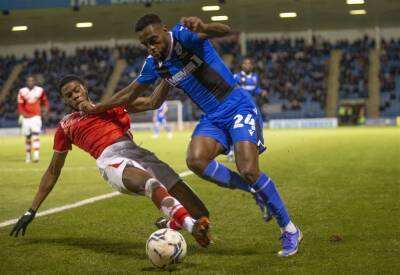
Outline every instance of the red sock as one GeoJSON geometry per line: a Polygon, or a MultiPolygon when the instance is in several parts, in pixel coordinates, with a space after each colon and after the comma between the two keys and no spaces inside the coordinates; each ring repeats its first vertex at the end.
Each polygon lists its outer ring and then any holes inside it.
{"type": "MultiPolygon", "coordinates": [[[[179,227],[180,228],[184,228],[191,232],[193,224],[194,223],[188,212],[175,198],[171,196],[163,185],[154,179],[150,179],[146,184],[153,185],[151,186],[146,186],[146,190],[151,187],[152,188],[151,193],[151,198],[154,203],[164,214],[168,215],[171,219],[169,223],[170,228],[174,229],[179,227]]],[[[146,192],[146,194],[150,194],[150,192],[146,192]]]]}
{"type": "Polygon", "coordinates": [[[179,225],[174,218],[172,218],[168,221],[167,226],[167,227],[171,229],[178,230],[182,229],[182,226],[179,225]]]}

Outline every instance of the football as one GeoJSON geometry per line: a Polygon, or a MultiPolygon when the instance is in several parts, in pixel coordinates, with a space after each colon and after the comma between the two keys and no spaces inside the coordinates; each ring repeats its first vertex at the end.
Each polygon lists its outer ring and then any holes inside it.
{"type": "Polygon", "coordinates": [[[161,229],[156,231],[150,235],[146,243],[146,252],[148,257],[153,265],[160,268],[164,268],[172,264],[176,264],[182,261],[186,254],[187,250],[187,245],[185,240],[181,234],[177,231],[168,228],[166,229],[161,229]]]}

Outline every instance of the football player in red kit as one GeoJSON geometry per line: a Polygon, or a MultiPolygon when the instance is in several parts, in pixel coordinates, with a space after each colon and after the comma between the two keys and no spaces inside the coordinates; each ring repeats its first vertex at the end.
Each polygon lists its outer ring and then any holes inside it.
{"type": "Polygon", "coordinates": [[[163,99],[163,93],[167,92],[167,83],[163,83],[155,92],[153,97],[141,98],[124,108],[117,107],[98,114],[88,114],[78,111],[78,107],[82,102],[89,101],[87,89],[82,79],[74,75],[65,76],[60,82],[59,90],[66,105],[72,107],[75,111],[67,115],[61,120],[54,137],[54,153],[50,164],[43,176],[37,193],[30,208],[19,220],[12,230],[10,234],[17,236],[21,229],[24,236],[26,228],[33,219],[37,210],[55,185],[60,174],[69,150],[73,144],[87,152],[96,159],[96,163],[103,177],[112,187],[125,194],[139,194],[144,195],[152,200],[156,207],[160,209],[165,215],[169,216],[168,227],[175,229],[183,228],[190,232],[198,243],[205,248],[210,242],[208,231],[209,225],[207,209],[197,196],[167,164],[161,161],[151,152],[135,144],[129,131],[130,127],[130,119],[128,112],[144,111],[147,107],[156,104],[162,104],[157,101],[158,96],[163,99]]]}
{"type": "Polygon", "coordinates": [[[18,95],[17,99],[18,103],[18,110],[22,118],[22,131],[26,138],[26,162],[31,162],[31,147],[33,147],[33,162],[39,162],[39,157],[40,141],[39,136],[42,127],[41,110],[41,104],[45,107],[46,113],[49,107],[48,102],[45,91],[42,87],[35,85],[35,80],[31,75],[27,79],[27,86],[22,88],[18,91],[18,95]]]}

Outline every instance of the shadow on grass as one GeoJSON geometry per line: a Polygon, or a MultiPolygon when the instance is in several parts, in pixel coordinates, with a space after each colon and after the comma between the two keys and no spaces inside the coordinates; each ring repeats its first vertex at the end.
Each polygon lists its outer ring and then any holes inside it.
{"type": "MultiPolygon", "coordinates": [[[[225,256],[243,256],[262,255],[266,253],[267,252],[258,249],[252,248],[237,248],[237,249],[230,247],[226,246],[222,247],[215,244],[211,245],[207,248],[203,248],[196,246],[194,246],[190,245],[188,249],[190,250],[192,254],[205,254],[225,256]]],[[[271,252],[274,253],[276,252],[271,252]]]]}
{"type": "Polygon", "coordinates": [[[161,273],[170,272],[175,272],[189,270],[198,270],[198,264],[188,261],[190,260],[185,259],[183,262],[183,263],[178,264],[174,264],[169,266],[168,267],[163,269],[152,266],[139,269],[143,272],[163,272],[161,273]]]}
{"type": "Polygon", "coordinates": [[[72,247],[80,248],[81,249],[90,250],[96,253],[103,253],[112,254],[120,256],[132,257],[133,256],[138,259],[146,259],[146,256],[144,252],[144,244],[142,243],[129,241],[119,242],[115,242],[104,239],[85,237],[68,237],[64,238],[38,238],[30,239],[20,245],[41,245],[45,244],[57,246],[72,247]]]}
{"type": "MultiPolygon", "coordinates": [[[[148,260],[144,250],[144,244],[140,242],[125,241],[123,242],[115,242],[103,239],[86,237],[67,237],[65,238],[35,238],[27,240],[18,245],[21,246],[36,246],[34,245],[42,246],[43,244],[56,246],[57,247],[70,247],[93,251],[94,252],[103,254],[103,253],[116,255],[131,258],[133,257],[139,260],[148,260]]],[[[164,269],[162,269],[151,266],[139,269],[143,272],[175,272],[187,269],[194,269],[199,265],[186,261],[184,263],[177,265],[172,265],[164,269]]]]}

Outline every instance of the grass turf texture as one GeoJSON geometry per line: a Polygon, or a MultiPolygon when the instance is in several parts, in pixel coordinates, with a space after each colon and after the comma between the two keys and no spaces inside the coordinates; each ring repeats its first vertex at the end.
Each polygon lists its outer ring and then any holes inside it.
{"type": "MultiPolygon", "coordinates": [[[[250,195],[242,192],[224,189],[202,180],[193,175],[184,178],[199,194],[211,212],[212,228],[215,244],[205,250],[197,246],[189,234],[183,233],[188,243],[188,254],[184,262],[172,272],[182,274],[274,274],[283,272],[293,274],[390,274],[399,274],[400,232],[399,220],[400,214],[400,128],[343,128],[333,130],[268,130],[265,134],[268,151],[261,156],[261,167],[274,179],[294,221],[302,228],[305,237],[298,255],[284,259],[276,257],[274,253],[279,249],[279,230],[275,224],[262,222],[259,211],[250,195]]],[[[36,273],[45,274],[68,273],[72,274],[91,273],[158,273],[162,272],[152,267],[145,254],[145,240],[155,229],[153,222],[160,214],[146,198],[123,195],[82,207],[35,219],[28,229],[25,237],[12,238],[7,235],[13,226],[0,228],[0,274],[17,274],[36,273]]],[[[37,164],[24,164],[24,142],[22,138],[0,137],[0,222],[20,216],[29,207],[41,177],[51,157],[52,136],[42,136],[41,162],[37,164]]],[[[75,147],[67,158],[66,164],[58,183],[40,210],[47,209],[113,191],[102,179],[96,169],[94,159],[75,147]]],[[[179,172],[186,171],[185,154],[190,133],[175,133],[173,141],[163,138],[153,141],[148,133],[134,134],[137,143],[152,150],[179,172]]],[[[220,160],[232,167],[222,156],[220,160]]]]}

